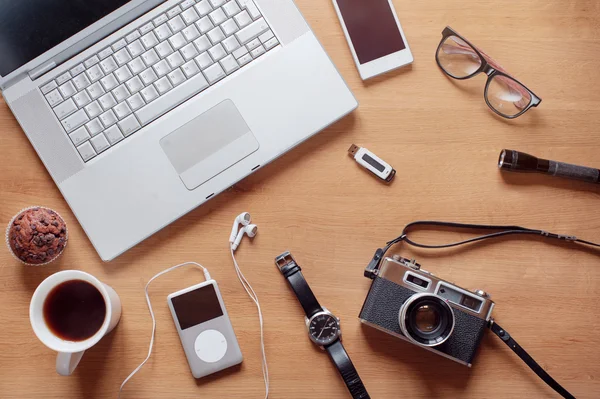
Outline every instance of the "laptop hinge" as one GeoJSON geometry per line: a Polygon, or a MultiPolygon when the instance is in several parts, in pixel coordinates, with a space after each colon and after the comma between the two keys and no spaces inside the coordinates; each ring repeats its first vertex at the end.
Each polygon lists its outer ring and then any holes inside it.
{"type": "Polygon", "coordinates": [[[34,80],[56,67],[56,63],[53,61],[41,67],[36,68],[35,70],[31,71],[28,73],[31,79],[34,80]]]}

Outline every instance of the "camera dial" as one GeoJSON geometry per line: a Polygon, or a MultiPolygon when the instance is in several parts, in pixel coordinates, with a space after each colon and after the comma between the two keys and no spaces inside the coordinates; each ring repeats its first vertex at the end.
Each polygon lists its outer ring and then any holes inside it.
{"type": "Polygon", "coordinates": [[[446,300],[436,295],[427,293],[422,293],[411,296],[402,306],[399,312],[399,322],[402,333],[412,342],[419,345],[429,347],[438,346],[447,340],[451,335],[453,331],[455,323],[454,312],[446,300]]]}

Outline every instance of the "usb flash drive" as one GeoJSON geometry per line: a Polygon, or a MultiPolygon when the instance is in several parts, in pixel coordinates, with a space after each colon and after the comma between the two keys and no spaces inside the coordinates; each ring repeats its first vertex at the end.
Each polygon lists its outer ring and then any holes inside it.
{"type": "Polygon", "coordinates": [[[365,148],[359,147],[353,144],[348,151],[349,155],[353,157],[357,163],[374,174],[379,178],[387,182],[391,182],[396,174],[396,170],[390,165],[365,148]]]}

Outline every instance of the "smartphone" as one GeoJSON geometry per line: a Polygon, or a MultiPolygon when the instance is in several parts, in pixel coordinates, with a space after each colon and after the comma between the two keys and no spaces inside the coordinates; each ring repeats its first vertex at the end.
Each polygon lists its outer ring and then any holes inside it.
{"type": "Polygon", "coordinates": [[[413,62],[413,57],[395,11],[391,0],[333,0],[333,2],[361,78],[365,80],[400,67],[404,66],[413,62]]]}

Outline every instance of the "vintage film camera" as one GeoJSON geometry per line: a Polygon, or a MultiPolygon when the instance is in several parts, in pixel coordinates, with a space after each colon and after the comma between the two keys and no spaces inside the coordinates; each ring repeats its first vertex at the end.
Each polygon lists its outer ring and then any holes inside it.
{"type": "Polygon", "coordinates": [[[422,347],[459,363],[470,367],[491,317],[494,304],[489,295],[481,290],[469,291],[421,269],[417,263],[398,256],[383,259],[381,266],[376,274],[359,316],[363,323],[422,347]]]}

